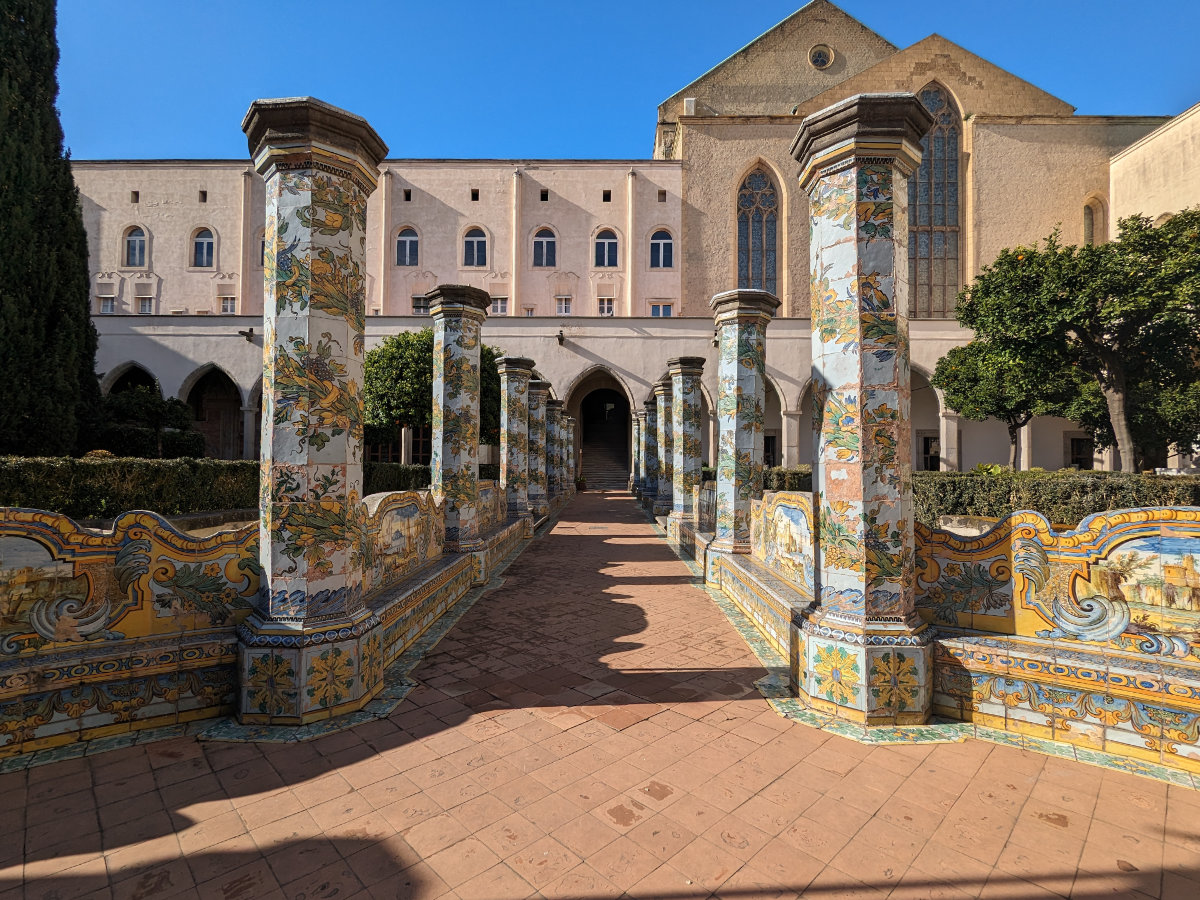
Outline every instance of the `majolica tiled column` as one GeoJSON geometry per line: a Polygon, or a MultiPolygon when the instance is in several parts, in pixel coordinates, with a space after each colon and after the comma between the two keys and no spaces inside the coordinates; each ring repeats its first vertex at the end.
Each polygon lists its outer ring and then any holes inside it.
{"type": "Polygon", "coordinates": [[[548,496],[553,500],[561,496],[563,490],[562,471],[561,437],[563,401],[556,399],[547,399],[546,404],[546,461],[548,496]]]}
{"type": "Polygon", "coordinates": [[[264,178],[266,194],[263,421],[260,494],[260,556],[263,586],[254,613],[239,629],[241,684],[239,714],[246,723],[299,724],[361,707],[382,685],[382,657],[376,616],[365,607],[362,591],[362,459],[366,209],[386,147],[365,120],[312,98],[255,101],[242,123],[257,170],[264,178]]]}
{"type": "Polygon", "coordinates": [[[431,457],[431,492],[444,503],[446,537],[445,549],[450,552],[470,552],[481,548],[478,501],[478,463],[480,420],[480,360],[481,328],[491,304],[490,295],[482,289],[463,285],[439,285],[427,294],[434,332],[432,452],[431,457]]]}
{"type": "Polygon", "coordinates": [[[668,515],[672,508],[673,472],[673,439],[672,384],[668,378],[654,384],[656,408],[657,441],[659,454],[658,484],[654,509],[654,515],[668,515]]]}
{"type": "Polygon", "coordinates": [[[711,300],[719,340],[718,391],[719,444],[717,455],[717,487],[714,550],[749,554],[751,547],[750,502],[762,494],[764,409],[765,405],[765,334],[767,326],[781,302],[767,291],[745,289],[720,293],[711,300]]]}
{"type": "Polygon", "coordinates": [[[566,417],[566,430],[564,447],[566,472],[565,476],[567,492],[570,496],[576,493],[575,483],[577,478],[575,445],[576,421],[573,417],[566,417]]]}
{"type": "Polygon", "coordinates": [[[634,494],[640,496],[643,473],[643,460],[644,440],[642,436],[644,427],[645,413],[640,411],[633,414],[631,418],[632,428],[632,451],[630,488],[634,494]]]}
{"type": "Polygon", "coordinates": [[[643,464],[642,493],[643,505],[653,511],[657,498],[660,467],[657,426],[657,401],[653,399],[643,402],[642,456],[643,464]]]}
{"type": "Polygon", "coordinates": [[[500,467],[500,489],[504,493],[508,519],[530,519],[528,466],[529,468],[529,416],[528,401],[529,387],[534,363],[532,359],[517,357],[502,357],[496,361],[501,384],[500,467]]]}
{"type": "Polygon", "coordinates": [[[931,693],[930,638],[914,609],[915,555],[912,508],[907,258],[907,181],[921,158],[920,142],[933,119],[912,94],[858,95],[805,118],[792,149],[800,165],[800,183],[810,198],[814,409],[814,490],[818,496],[817,608],[804,622],[802,691],[815,706],[867,724],[920,723],[928,719],[931,693]]]}
{"type": "Polygon", "coordinates": [[[701,409],[702,399],[700,383],[704,361],[703,357],[680,357],[667,360],[672,386],[672,519],[693,519],[695,515],[693,490],[700,482],[702,460],[701,455],[701,409]]]}
{"type": "Polygon", "coordinates": [[[531,380],[529,384],[528,403],[529,426],[528,437],[528,491],[530,512],[535,520],[545,517],[549,513],[546,445],[547,433],[546,405],[551,384],[540,380],[531,380]]]}

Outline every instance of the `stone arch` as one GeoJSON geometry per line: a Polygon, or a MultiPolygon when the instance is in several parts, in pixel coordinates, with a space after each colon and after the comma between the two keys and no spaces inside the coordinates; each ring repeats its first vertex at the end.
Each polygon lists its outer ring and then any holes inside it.
{"type": "Polygon", "coordinates": [[[107,395],[113,392],[114,388],[119,390],[131,387],[144,385],[148,386],[152,385],[157,386],[161,394],[161,387],[158,379],[143,364],[133,361],[126,361],[108,371],[101,380],[100,386],[102,394],[107,395]]]}
{"type": "Polygon", "coordinates": [[[597,363],[577,375],[563,394],[565,414],[576,420],[574,452],[581,461],[583,475],[590,488],[619,489],[627,487],[632,450],[632,414],[634,410],[634,396],[625,381],[606,366],[597,363]]]}

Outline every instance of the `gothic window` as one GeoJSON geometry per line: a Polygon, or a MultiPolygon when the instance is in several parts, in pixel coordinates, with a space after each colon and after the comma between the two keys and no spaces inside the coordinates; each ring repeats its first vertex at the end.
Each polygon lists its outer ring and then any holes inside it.
{"type": "Polygon", "coordinates": [[[210,229],[205,228],[197,232],[193,239],[192,266],[196,268],[211,268],[214,264],[214,235],[210,229]]]}
{"type": "Polygon", "coordinates": [[[946,318],[954,316],[958,291],[961,287],[960,248],[959,157],[961,122],[948,92],[935,83],[919,91],[920,100],[934,116],[934,124],[922,141],[923,156],[919,170],[909,179],[909,255],[910,315],[915,318],[946,318]]]}
{"type": "Polygon", "coordinates": [[[598,233],[595,240],[595,254],[594,261],[596,267],[615,267],[618,265],[617,250],[618,244],[616,234],[608,228],[598,233]]]}
{"type": "Polygon", "coordinates": [[[482,267],[487,265],[487,241],[485,233],[481,228],[473,227],[466,232],[464,239],[463,267],[482,267]]]}
{"type": "Polygon", "coordinates": [[[133,227],[126,232],[124,243],[124,266],[129,267],[146,267],[146,233],[141,227],[133,227]]]}
{"type": "Polygon", "coordinates": [[[652,234],[650,245],[650,268],[673,268],[673,240],[669,231],[659,230],[652,234]]]}
{"type": "Polygon", "coordinates": [[[776,188],[768,174],[763,169],[756,169],[747,176],[739,189],[737,201],[738,279],[738,288],[763,289],[773,294],[777,292],[776,277],[778,210],[779,201],[776,188]]]}
{"type": "Polygon", "coordinates": [[[548,228],[541,228],[535,234],[533,251],[533,267],[548,267],[553,268],[556,264],[556,241],[554,232],[548,228]]]}
{"type": "Polygon", "coordinates": [[[412,227],[404,227],[398,234],[396,244],[396,265],[408,267],[417,266],[419,257],[419,238],[417,232],[412,227]]]}

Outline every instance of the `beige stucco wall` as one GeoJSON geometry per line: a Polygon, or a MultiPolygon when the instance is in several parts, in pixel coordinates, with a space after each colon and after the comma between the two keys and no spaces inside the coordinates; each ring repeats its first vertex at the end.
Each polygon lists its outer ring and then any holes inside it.
{"type": "Polygon", "coordinates": [[[1200,205],[1200,104],[1197,104],[1112,158],[1110,172],[1111,207],[1110,234],[1115,235],[1116,223],[1121,218],[1136,214],[1146,215],[1154,221],[1164,214],[1200,205]]]}
{"type": "MultiPolygon", "coordinates": [[[[966,122],[966,149],[970,156],[968,205],[967,280],[973,279],[983,265],[990,263],[1003,248],[1036,243],[1059,227],[1063,243],[1083,244],[1083,208],[1089,200],[1099,201],[1101,209],[1108,210],[1108,162],[1112,154],[1157,128],[1163,119],[1151,117],[1035,117],[1015,118],[976,116],[966,122]]],[[[1108,230],[1101,221],[1095,222],[1095,240],[1102,241],[1108,230]]]]}

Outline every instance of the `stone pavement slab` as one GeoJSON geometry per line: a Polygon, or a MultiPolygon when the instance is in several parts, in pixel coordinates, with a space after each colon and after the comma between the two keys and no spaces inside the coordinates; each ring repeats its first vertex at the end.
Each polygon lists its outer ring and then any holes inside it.
{"type": "Polygon", "coordinates": [[[98,898],[541,898],[989,897],[1123,897],[1200,898],[1200,791],[985,742],[869,746],[780,717],[753,686],[766,672],[729,621],[656,533],[627,493],[580,493],[554,526],[507,569],[502,586],[478,600],[412,675],[419,684],[391,716],[302,744],[234,744],[179,738],[63,761],[0,776],[0,900],[98,898]]]}

